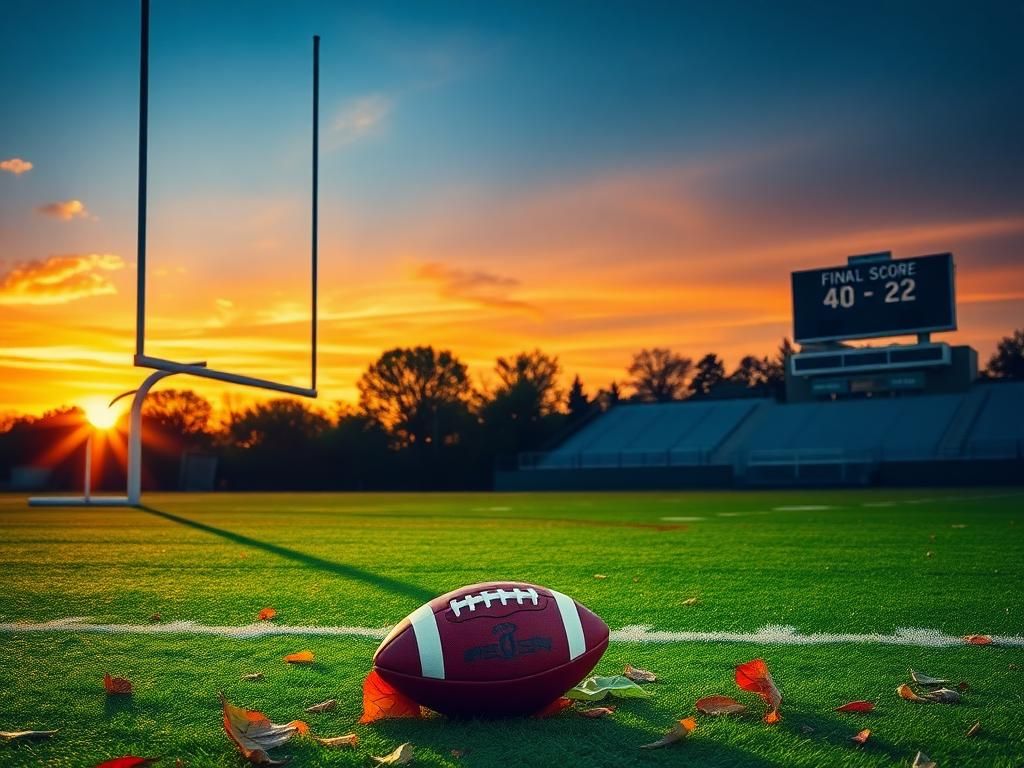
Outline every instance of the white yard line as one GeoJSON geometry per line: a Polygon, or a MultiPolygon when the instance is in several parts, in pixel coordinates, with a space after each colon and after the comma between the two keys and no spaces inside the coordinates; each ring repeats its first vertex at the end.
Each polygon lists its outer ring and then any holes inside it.
{"type": "MultiPolygon", "coordinates": [[[[691,643],[750,643],[768,645],[880,644],[938,648],[964,646],[963,638],[932,629],[916,628],[898,628],[891,634],[867,633],[801,633],[791,626],[770,625],[753,632],[658,631],[647,625],[629,625],[610,633],[612,642],[644,644],[691,643]]],[[[205,625],[190,621],[143,624],[92,624],[84,617],[71,617],[47,622],[18,622],[0,623],[0,633],[54,632],[161,635],[168,634],[192,634],[244,639],[286,635],[315,636],[345,636],[379,640],[385,637],[390,628],[338,626],[290,626],[265,622],[241,626],[205,625]]],[[[1024,647],[1024,635],[993,636],[993,645],[1007,647],[1024,647]]]]}

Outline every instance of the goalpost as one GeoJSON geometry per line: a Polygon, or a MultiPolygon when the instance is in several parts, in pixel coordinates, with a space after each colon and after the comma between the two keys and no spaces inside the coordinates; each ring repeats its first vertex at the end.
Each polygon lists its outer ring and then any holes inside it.
{"type": "Polygon", "coordinates": [[[141,499],[141,413],[143,401],[153,385],[166,377],[180,373],[309,398],[317,397],[318,191],[319,55],[320,35],[313,35],[312,164],[311,225],[311,267],[310,384],[306,387],[209,368],[205,362],[183,362],[146,355],[145,349],[147,193],[149,49],[150,0],[141,0],[139,98],[137,268],[135,366],[154,370],[137,389],[114,398],[110,405],[128,395],[133,395],[130,417],[126,496],[94,496],[89,493],[88,475],[91,463],[87,455],[85,495],[79,496],[31,497],[28,503],[33,506],[139,506],[141,499]]]}

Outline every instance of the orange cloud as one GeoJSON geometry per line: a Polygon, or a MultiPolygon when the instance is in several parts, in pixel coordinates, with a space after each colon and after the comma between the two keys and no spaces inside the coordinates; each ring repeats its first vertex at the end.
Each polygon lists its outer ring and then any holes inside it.
{"type": "Polygon", "coordinates": [[[90,296],[116,293],[116,289],[103,273],[123,268],[124,262],[120,257],[112,254],[53,255],[46,259],[27,262],[15,266],[5,273],[0,273],[0,304],[6,305],[29,304],[59,304],[90,296]]]}
{"type": "Polygon", "coordinates": [[[382,94],[373,94],[356,100],[342,108],[334,118],[329,132],[327,145],[329,149],[337,149],[357,141],[378,131],[392,111],[394,105],[392,99],[382,94]]]}
{"type": "Polygon", "coordinates": [[[20,158],[15,157],[0,161],[0,170],[9,172],[17,176],[30,170],[33,168],[33,164],[20,158]]]}
{"type": "Polygon", "coordinates": [[[466,270],[450,266],[440,262],[427,262],[416,269],[414,276],[418,280],[433,284],[441,297],[469,302],[482,306],[509,309],[531,309],[531,304],[511,298],[507,295],[521,283],[516,279],[481,270],[466,270]]]}
{"type": "Polygon", "coordinates": [[[53,202],[37,207],[37,212],[41,214],[62,220],[67,221],[77,218],[88,218],[89,214],[83,202],[76,199],[53,202]]]}

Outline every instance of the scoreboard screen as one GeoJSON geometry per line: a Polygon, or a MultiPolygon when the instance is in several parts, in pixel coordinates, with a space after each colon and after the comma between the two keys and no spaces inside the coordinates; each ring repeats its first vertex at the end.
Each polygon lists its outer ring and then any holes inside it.
{"type": "Polygon", "coordinates": [[[795,341],[802,343],[912,334],[956,329],[953,258],[950,252],[903,259],[853,261],[846,265],[791,273],[795,341]]]}

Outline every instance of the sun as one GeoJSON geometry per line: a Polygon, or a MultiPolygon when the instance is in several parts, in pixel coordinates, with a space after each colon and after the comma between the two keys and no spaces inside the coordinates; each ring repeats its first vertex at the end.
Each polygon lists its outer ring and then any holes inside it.
{"type": "Polygon", "coordinates": [[[86,419],[97,429],[105,430],[114,426],[120,414],[117,410],[108,406],[107,402],[102,397],[92,397],[84,399],[80,404],[85,413],[86,419]]]}

